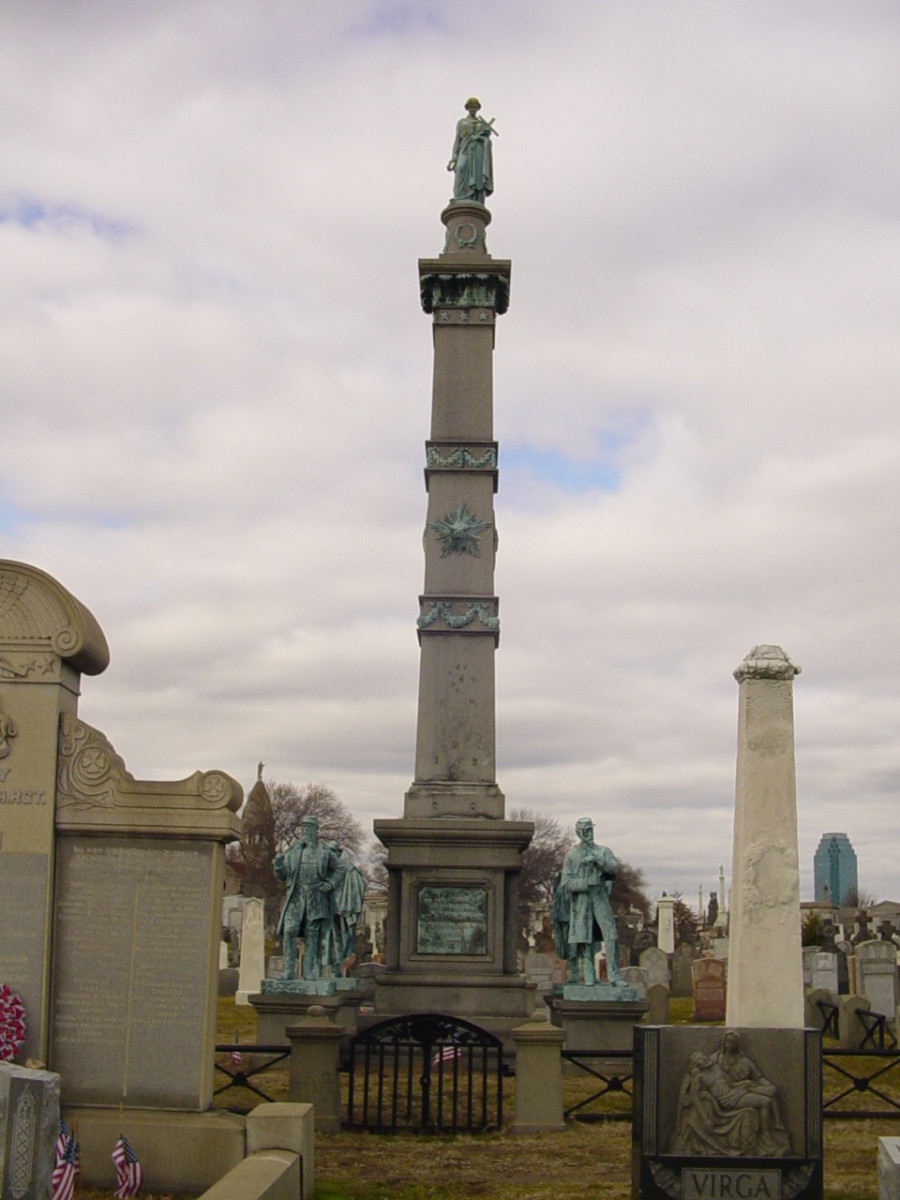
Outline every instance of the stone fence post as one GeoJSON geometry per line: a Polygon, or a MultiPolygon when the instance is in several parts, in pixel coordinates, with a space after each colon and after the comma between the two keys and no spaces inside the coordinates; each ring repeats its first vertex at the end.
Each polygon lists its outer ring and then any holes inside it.
{"type": "Polygon", "coordinates": [[[340,1043],[345,1031],[329,1021],[322,1006],[310,1006],[308,1017],[297,1024],[289,1027],[284,1031],[291,1044],[289,1095],[291,1101],[297,1103],[309,1103],[313,1104],[316,1130],[338,1132],[341,1127],[341,1100],[339,1076],[339,1055],[340,1043]]]}
{"type": "Polygon", "coordinates": [[[530,1133],[564,1128],[562,1089],[562,1061],[561,1054],[566,1035],[563,1030],[538,1017],[510,1031],[516,1050],[516,1076],[515,1115],[512,1133],[530,1133]]]}

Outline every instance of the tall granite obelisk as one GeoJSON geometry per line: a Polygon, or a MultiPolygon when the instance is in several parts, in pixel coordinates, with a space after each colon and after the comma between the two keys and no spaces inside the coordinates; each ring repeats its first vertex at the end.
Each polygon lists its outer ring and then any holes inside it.
{"type": "Polygon", "coordinates": [[[417,624],[421,647],[415,777],[406,795],[403,819],[375,821],[375,833],[387,848],[389,882],[385,971],[376,991],[376,1012],[441,1011],[501,1024],[528,1015],[533,1006],[532,991],[517,970],[516,898],[521,855],[531,839],[532,824],[504,820],[504,797],[496,782],[494,657],[499,639],[499,603],[494,591],[494,563],[497,544],[493,505],[498,476],[497,444],[493,439],[492,361],[497,317],[507,311],[511,262],[493,259],[486,249],[485,230],[492,217],[482,202],[492,189],[490,125],[477,116],[478,102],[468,101],[468,116],[459,122],[450,168],[456,173],[455,197],[440,216],[446,228],[445,248],[438,258],[419,260],[420,302],[433,321],[434,361],[430,439],[426,443],[425,478],[428,501],[425,535],[425,580],[417,624]]]}
{"type": "Polygon", "coordinates": [[[802,1028],[804,1023],[793,701],[793,680],[800,671],[780,646],[767,644],[754,647],[733,673],[740,686],[731,898],[729,909],[729,961],[726,1024],[737,1027],[802,1028]]]}

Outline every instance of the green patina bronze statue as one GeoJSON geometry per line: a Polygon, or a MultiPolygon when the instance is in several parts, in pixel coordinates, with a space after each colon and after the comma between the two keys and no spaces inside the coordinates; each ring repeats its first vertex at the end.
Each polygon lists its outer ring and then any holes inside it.
{"type": "Polygon", "coordinates": [[[489,122],[477,115],[482,105],[476,97],[470,97],[465,104],[467,116],[459,120],[450,161],[446,170],[455,172],[454,189],[454,199],[474,201],[484,205],[485,197],[493,193],[492,153],[491,136],[496,134],[493,125],[493,119],[489,122]]]}

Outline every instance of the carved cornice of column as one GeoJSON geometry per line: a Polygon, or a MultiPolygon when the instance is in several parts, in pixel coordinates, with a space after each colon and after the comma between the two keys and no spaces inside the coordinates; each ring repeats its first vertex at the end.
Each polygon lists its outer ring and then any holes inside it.
{"type": "Polygon", "coordinates": [[[0,647],[12,651],[21,650],[39,652],[51,651],[83,673],[95,675],[105,670],[109,662],[109,649],[101,628],[91,612],[51,576],[33,566],[8,560],[0,560],[0,647]]]}
{"type": "Polygon", "coordinates": [[[439,309],[486,310],[486,314],[503,314],[508,310],[510,289],[510,263],[497,261],[475,270],[469,265],[449,265],[437,260],[422,260],[420,264],[420,294],[423,310],[430,314],[439,309]]]}
{"type": "Polygon", "coordinates": [[[106,834],[139,833],[151,836],[181,837],[231,841],[240,835],[240,820],[236,815],[244,795],[238,782],[222,771],[198,771],[184,780],[170,782],[136,781],[105,735],[67,712],[61,715],[57,785],[56,825],[58,832],[90,832],[106,834]]]}
{"type": "Polygon", "coordinates": [[[779,645],[762,644],[753,647],[733,673],[735,679],[740,683],[747,679],[791,680],[801,672],[801,667],[793,662],[779,645]]]}

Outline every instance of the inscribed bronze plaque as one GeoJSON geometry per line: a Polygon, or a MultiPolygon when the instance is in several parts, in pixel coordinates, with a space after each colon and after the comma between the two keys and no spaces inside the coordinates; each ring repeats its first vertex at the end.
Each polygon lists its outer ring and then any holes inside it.
{"type": "Polygon", "coordinates": [[[487,890],[483,887],[451,886],[424,886],[418,891],[417,954],[484,955],[487,951],[487,890]]]}

